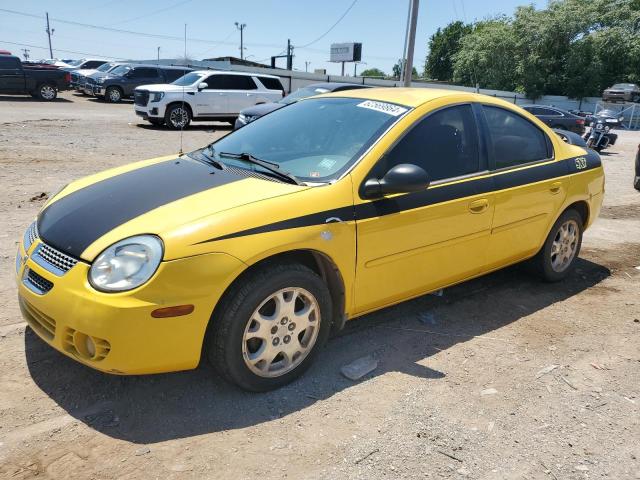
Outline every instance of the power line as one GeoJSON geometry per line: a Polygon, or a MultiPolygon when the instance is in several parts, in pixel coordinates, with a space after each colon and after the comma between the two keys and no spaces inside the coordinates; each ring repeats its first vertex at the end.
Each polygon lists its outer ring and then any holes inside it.
{"type": "MultiPolygon", "coordinates": [[[[67,53],[82,55],[93,57],[112,58],[118,60],[125,60],[121,57],[115,57],[93,53],[75,51],[67,50],[56,48],[57,51],[67,53]]],[[[44,46],[14,42],[10,41],[0,40],[0,43],[25,47],[38,48],[36,49],[48,50],[48,47],[44,46]]]]}
{"type": "MultiPolygon", "coordinates": [[[[182,37],[163,34],[157,34],[109,27],[90,24],[57,18],[50,18],[51,21],[76,26],[100,30],[108,31],[116,33],[142,36],[150,38],[178,41],[182,42],[185,40],[182,37]]],[[[44,16],[30,13],[17,11],[8,9],[0,8],[0,12],[8,13],[33,18],[44,19],[44,16]]],[[[188,38],[188,41],[192,42],[208,44],[208,45],[226,43],[218,41],[196,38],[188,38]]],[[[273,48],[280,48],[280,45],[270,44],[246,43],[250,46],[273,48]]],[[[227,45],[236,45],[228,41],[227,45]]]]}
{"type": "Polygon", "coordinates": [[[333,25],[325,32],[320,36],[311,42],[302,46],[297,46],[295,47],[299,49],[301,48],[305,48],[317,42],[323,38],[334,29],[349,12],[357,2],[359,0],[354,0],[350,6],[347,9],[333,25]]]}
{"type": "Polygon", "coordinates": [[[110,24],[111,25],[116,25],[131,22],[139,19],[148,17],[162,12],[182,5],[190,2],[194,0],[181,0],[183,1],[168,6],[154,11],[148,12],[143,15],[120,21],[110,24]]]}

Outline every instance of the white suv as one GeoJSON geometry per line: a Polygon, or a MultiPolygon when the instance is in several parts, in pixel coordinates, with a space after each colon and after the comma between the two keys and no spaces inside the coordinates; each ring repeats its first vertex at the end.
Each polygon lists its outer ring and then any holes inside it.
{"type": "Polygon", "coordinates": [[[172,129],[180,129],[185,127],[192,121],[225,121],[233,124],[242,109],[262,103],[274,102],[281,99],[285,92],[278,76],[238,72],[205,70],[191,72],[169,84],[143,85],[134,89],[135,113],[155,125],[165,124],[172,129]]]}

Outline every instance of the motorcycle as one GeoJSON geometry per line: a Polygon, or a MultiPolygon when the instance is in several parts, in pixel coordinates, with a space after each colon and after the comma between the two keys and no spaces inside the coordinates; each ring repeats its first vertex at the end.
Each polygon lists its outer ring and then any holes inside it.
{"type": "Polygon", "coordinates": [[[605,116],[598,115],[593,117],[592,121],[590,125],[590,129],[584,136],[588,147],[598,152],[599,152],[611,145],[614,145],[617,139],[617,134],[611,132],[612,126],[621,124],[620,123],[619,119],[615,119],[605,116]]]}

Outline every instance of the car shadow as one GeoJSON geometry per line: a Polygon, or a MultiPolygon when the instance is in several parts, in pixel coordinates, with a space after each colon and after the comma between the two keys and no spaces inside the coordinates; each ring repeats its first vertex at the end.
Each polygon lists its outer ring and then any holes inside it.
{"type": "Polygon", "coordinates": [[[45,101],[35,98],[31,97],[30,95],[24,96],[18,96],[0,95],[0,102],[29,102],[52,103],[73,103],[73,101],[69,99],[60,97],[59,96],[55,99],[51,101],[45,101]]]}
{"type": "MultiPolygon", "coordinates": [[[[219,131],[230,131],[234,128],[227,123],[203,124],[200,123],[196,124],[191,124],[183,130],[190,131],[206,131],[210,132],[219,131]]],[[[166,126],[162,125],[153,125],[149,123],[137,123],[137,127],[148,130],[164,130],[171,131],[166,126]]]]}
{"type": "Polygon", "coordinates": [[[244,392],[218,378],[207,365],[192,371],[144,376],[112,376],[92,370],[55,351],[28,329],[25,335],[26,362],[30,373],[37,386],[71,415],[92,428],[108,436],[137,443],[151,443],[250,426],[274,420],[308,407],[357,384],[343,377],[339,368],[361,357],[371,355],[379,361],[378,367],[359,382],[391,372],[399,372],[432,381],[444,378],[447,373],[426,367],[432,355],[477,337],[483,337],[497,348],[513,348],[508,339],[487,338],[489,333],[590,288],[611,274],[606,267],[580,258],[574,273],[563,282],[555,284],[542,283],[516,266],[447,289],[442,296],[426,295],[349,322],[340,334],[329,341],[310,370],[299,380],[278,390],[260,394],[244,392]]]}

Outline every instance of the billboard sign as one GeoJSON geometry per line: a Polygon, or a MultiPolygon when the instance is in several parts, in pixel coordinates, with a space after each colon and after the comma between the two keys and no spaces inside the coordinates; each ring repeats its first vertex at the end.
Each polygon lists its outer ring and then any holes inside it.
{"type": "Polygon", "coordinates": [[[362,47],[362,43],[340,43],[336,44],[331,44],[330,51],[330,62],[357,62],[361,61],[362,47]]]}

